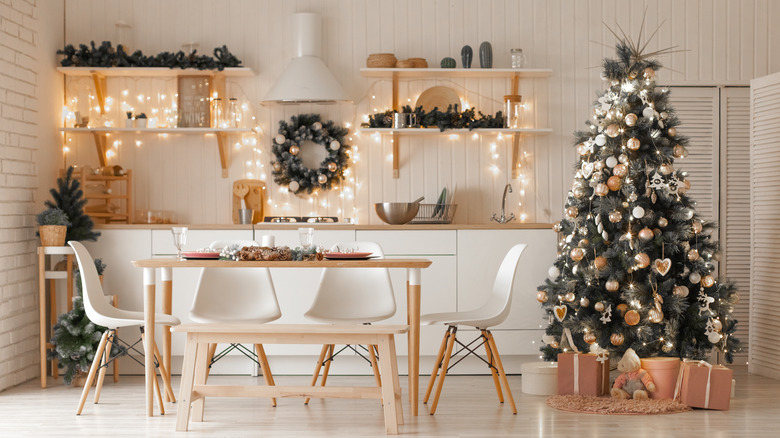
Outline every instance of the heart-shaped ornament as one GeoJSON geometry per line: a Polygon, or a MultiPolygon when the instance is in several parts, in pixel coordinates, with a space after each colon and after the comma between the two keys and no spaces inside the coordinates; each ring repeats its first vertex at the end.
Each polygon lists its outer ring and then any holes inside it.
{"type": "Polygon", "coordinates": [[[594,163],[590,162],[583,162],[581,166],[581,170],[583,177],[587,179],[591,176],[594,169],[594,163]]]}
{"type": "Polygon", "coordinates": [[[565,305],[558,305],[554,307],[554,311],[556,319],[560,322],[562,322],[565,317],[567,313],[567,306],[565,305]]]}
{"type": "Polygon", "coordinates": [[[662,276],[666,275],[669,271],[671,267],[672,263],[668,257],[664,259],[656,259],[654,262],[654,267],[657,272],[662,276]]]}

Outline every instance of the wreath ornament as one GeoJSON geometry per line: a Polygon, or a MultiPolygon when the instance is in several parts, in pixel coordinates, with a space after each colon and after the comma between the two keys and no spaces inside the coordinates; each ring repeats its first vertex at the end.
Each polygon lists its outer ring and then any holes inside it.
{"type": "Polygon", "coordinates": [[[296,116],[292,116],[289,124],[284,120],[280,120],[278,134],[273,138],[272,151],[274,158],[272,162],[272,174],[276,183],[283,186],[287,185],[290,191],[296,194],[305,191],[312,193],[315,189],[328,190],[332,188],[333,184],[344,178],[344,172],[348,164],[347,152],[349,147],[344,140],[349,131],[345,128],[335,125],[333,121],[322,122],[319,114],[301,114],[296,116]],[[327,155],[318,168],[314,169],[304,166],[300,153],[300,146],[307,141],[311,141],[326,148],[327,155]]]}

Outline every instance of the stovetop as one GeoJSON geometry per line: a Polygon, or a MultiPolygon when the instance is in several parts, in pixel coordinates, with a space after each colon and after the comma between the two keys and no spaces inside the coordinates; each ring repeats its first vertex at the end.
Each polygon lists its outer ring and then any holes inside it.
{"type": "Polygon", "coordinates": [[[338,222],[338,217],[306,216],[265,216],[263,222],[274,223],[334,223],[338,222]]]}

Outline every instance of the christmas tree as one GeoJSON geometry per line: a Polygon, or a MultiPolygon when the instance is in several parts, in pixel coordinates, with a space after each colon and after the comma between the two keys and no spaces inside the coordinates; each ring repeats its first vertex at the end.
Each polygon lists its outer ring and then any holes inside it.
{"type": "Polygon", "coordinates": [[[655,86],[656,73],[662,65],[650,57],[672,50],[667,49],[648,54],[641,53],[646,45],[636,44],[624,34],[616,46],[617,59],[604,59],[602,78],[610,84],[594,104],[592,117],[586,122],[587,130],[575,132],[578,161],[571,189],[568,193],[564,218],[553,227],[559,233],[558,256],[544,285],[538,287],[537,298],[550,318],[542,350],[546,360],[556,360],[559,353],[575,349],[585,352],[596,349],[618,355],[633,347],[640,357],[661,356],[703,359],[716,347],[730,364],[740,342],[733,335],[737,321],[730,316],[738,298],[734,285],[715,279],[713,264],[718,256],[718,245],[711,239],[715,224],[704,220],[696,213],[694,200],[685,195],[691,185],[684,172],[675,168],[675,160],[686,156],[688,140],[676,132],[680,123],[669,103],[669,90],[655,86]]]}
{"type": "Polygon", "coordinates": [[[65,212],[71,223],[66,232],[66,242],[71,240],[78,241],[90,240],[94,242],[101,233],[93,231],[94,224],[91,218],[85,214],[83,208],[87,201],[83,196],[83,192],[80,188],[79,180],[71,178],[75,167],[72,166],[68,168],[65,178],[58,178],[57,181],[58,190],[51,188],[50,192],[55,202],[47,200],[44,204],[50,208],[58,208],[65,212]]]}

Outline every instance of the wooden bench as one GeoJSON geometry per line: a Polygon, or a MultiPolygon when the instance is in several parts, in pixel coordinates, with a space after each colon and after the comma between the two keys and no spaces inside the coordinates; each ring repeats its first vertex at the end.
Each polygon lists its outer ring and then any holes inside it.
{"type": "Polygon", "coordinates": [[[184,324],[170,328],[175,332],[187,333],[176,425],[176,431],[187,431],[190,418],[194,421],[203,421],[205,397],[263,397],[274,398],[295,397],[380,399],[383,405],[385,425],[387,434],[398,434],[398,424],[403,424],[400,386],[397,365],[394,335],[407,333],[407,325],[336,325],[314,324],[287,325],[281,324],[184,324]],[[381,360],[379,364],[382,383],[381,387],[288,386],[234,386],[206,385],[208,347],[210,343],[285,344],[350,344],[377,345],[381,360]]]}

